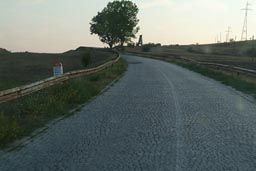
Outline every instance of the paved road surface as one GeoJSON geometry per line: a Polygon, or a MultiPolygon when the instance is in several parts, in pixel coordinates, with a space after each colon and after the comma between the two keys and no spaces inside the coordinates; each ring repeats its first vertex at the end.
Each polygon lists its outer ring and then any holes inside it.
{"type": "Polygon", "coordinates": [[[81,170],[96,171],[113,170],[122,171],[139,170],[202,171],[252,171],[256,169],[256,105],[244,98],[235,91],[212,80],[174,65],[159,61],[149,59],[127,56],[129,63],[129,70],[121,80],[106,92],[87,105],[81,112],[50,127],[47,132],[38,137],[34,141],[18,151],[7,154],[0,157],[0,170],[81,170]]]}

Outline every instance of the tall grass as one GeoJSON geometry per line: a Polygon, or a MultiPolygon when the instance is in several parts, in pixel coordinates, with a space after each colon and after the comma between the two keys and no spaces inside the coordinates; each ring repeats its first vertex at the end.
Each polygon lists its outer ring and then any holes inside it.
{"type": "Polygon", "coordinates": [[[77,78],[41,91],[33,94],[8,103],[0,104],[0,146],[1,148],[5,147],[12,142],[25,136],[29,135],[36,129],[42,127],[49,121],[53,119],[64,115],[68,115],[71,109],[73,109],[79,105],[87,102],[93,97],[99,94],[101,90],[114,80],[121,76],[127,68],[127,63],[122,58],[119,62],[108,68],[96,74],[88,76],[77,78]]]}

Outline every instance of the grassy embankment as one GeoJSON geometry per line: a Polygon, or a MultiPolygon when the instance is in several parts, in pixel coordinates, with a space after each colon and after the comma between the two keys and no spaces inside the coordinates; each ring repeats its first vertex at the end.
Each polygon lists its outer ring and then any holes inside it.
{"type": "MultiPolygon", "coordinates": [[[[73,70],[85,69],[81,62],[84,52],[89,49],[85,47],[80,47],[80,48],[63,53],[58,54],[36,53],[25,52],[23,53],[0,53],[0,91],[3,90],[23,85],[47,78],[52,76],[52,64],[55,62],[59,62],[63,63],[64,68],[64,72],[75,71],[73,70]]],[[[104,63],[116,57],[116,55],[107,51],[103,49],[92,49],[91,53],[92,57],[91,63],[88,68],[104,63]]]]}
{"type": "Polygon", "coordinates": [[[120,77],[124,73],[127,68],[127,64],[125,60],[121,59],[119,62],[108,68],[96,74],[91,75],[78,78],[65,82],[65,83],[54,86],[41,91],[19,99],[6,103],[0,105],[0,148],[6,147],[11,143],[25,136],[29,136],[35,130],[42,127],[50,121],[56,118],[63,116],[68,116],[71,110],[89,101],[93,97],[99,94],[103,88],[104,88],[108,85],[114,80],[120,77]]]}
{"type": "MultiPolygon", "coordinates": [[[[206,48],[210,49],[215,46],[215,50],[210,52],[214,52],[216,54],[206,54],[202,53],[200,54],[188,52],[187,48],[192,46],[187,46],[157,47],[153,48],[148,52],[143,52],[142,48],[135,47],[137,48],[127,48],[126,52],[139,55],[146,57],[162,60],[169,62],[174,63],[183,67],[219,81],[224,84],[232,87],[240,91],[252,96],[256,98],[256,77],[248,77],[244,75],[225,71],[218,69],[192,63],[182,60],[175,58],[180,56],[199,61],[208,62],[215,62],[225,64],[240,66],[246,67],[251,69],[255,69],[256,63],[252,63],[251,58],[245,56],[241,56],[240,57],[238,53],[232,57],[230,53],[233,50],[227,50],[227,45],[221,45],[223,46],[217,45],[197,45],[197,50],[206,48]],[[220,50],[221,55],[217,54],[216,50],[220,50]],[[226,53],[227,55],[223,55],[226,53]]],[[[237,46],[237,52],[241,52],[245,47],[245,44],[242,49],[239,50],[237,46]]]]}

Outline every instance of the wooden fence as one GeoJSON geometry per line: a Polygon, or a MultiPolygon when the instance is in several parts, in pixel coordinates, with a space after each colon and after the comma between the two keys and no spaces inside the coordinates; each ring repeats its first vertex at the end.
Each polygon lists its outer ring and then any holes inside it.
{"type": "Polygon", "coordinates": [[[108,67],[112,66],[115,63],[119,61],[120,57],[120,55],[117,59],[113,60],[99,66],[89,69],[74,71],[66,73],[61,76],[48,78],[40,81],[23,86],[10,89],[2,91],[0,91],[0,104],[6,102],[25,96],[38,91],[49,87],[77,77],[93,74],[103,70],[108,67]]]}
{"type": "Polygon", "coordinates": [[[213,67],[220,69],[232,71],[237,73],[238,74],[245,74],[256,77],[256,70],[253,70],[240,67],[229,65],[221,64],[217,63],[203,62],[196,61],[194,60],[181,57],[177,57],[177,58],[193,63],[200,65],[212,66],[213,67]]]}

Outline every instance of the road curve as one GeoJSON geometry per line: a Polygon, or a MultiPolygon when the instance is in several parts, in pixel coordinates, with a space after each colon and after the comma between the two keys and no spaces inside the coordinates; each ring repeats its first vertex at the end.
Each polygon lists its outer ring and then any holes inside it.
{"type": "Polygon", "coordinates": [[[239,93],[215,81],[172,64],[150,59],[129,56],[125,56],[129,63],[129,69],[122,79],[107,91],[88,104],[78,113],[49,127],[47,131],[36,138],[30,143],[18,151],[14,151],[0,156],[0,170],[78,170],[96,171],[113,170],[121,171],[140,170],[201,171],[249,171],[256,170],[256,103],[248,100],[239,93]]]}

